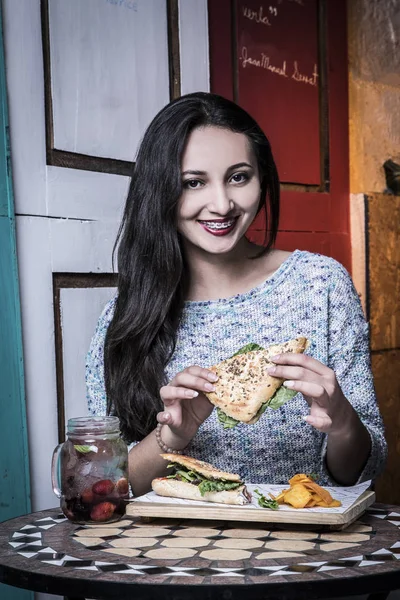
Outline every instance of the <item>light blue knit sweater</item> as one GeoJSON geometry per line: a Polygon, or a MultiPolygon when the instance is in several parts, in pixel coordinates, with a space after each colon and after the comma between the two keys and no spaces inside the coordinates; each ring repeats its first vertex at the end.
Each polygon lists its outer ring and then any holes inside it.
{"type": "MultiPolygon", "coordinates": [[[[372,442],[371,454],[360,480],[374,479],[383,469],[387,451],[382,420],[377,405],[370,366],[368,331],[357,293],[347,272],[337,261],[324,256],[298,250],[291,254],[271,278],[250,291],[230,298],[213,301],[187,302],[179,329],[175,353],[167,367],[167,374],[169,378],[186,367],[195,364],[208,367],[230,356],[247,343],[254,342],[264,347],[300,336],[306,336],[311,342],[308,353],[334,370],[344,394],[354,407],[370,434],[372,442]]],[[[211,463],[221,469],[239,474],[247,482],[285,484],[294,473],[318,473],[321,485],[335,485],[325,465],[326,437],[301,419],[310,411],[302,394],[297,394],[292,400],[277,410],[268,409],[255,425],[240,424],[233,429],[224,430],[217,419],[216,411],[204,422],[187,450],[187,454],[211,463]]],[[[104,380],[103,350],[106,331],[112,317],[115,300],[111,300],[102,313],[88,353],[86,373],[89,413],[95,415],[104,415],[106,411],[106,398],[104,380]]]]}

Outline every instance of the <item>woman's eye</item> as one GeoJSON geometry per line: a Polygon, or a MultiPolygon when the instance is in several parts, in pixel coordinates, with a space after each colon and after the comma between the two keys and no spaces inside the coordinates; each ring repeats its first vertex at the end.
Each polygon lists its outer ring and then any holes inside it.
{"type": "Polygon", "coordinates": [[[243,183],[249,179],[249,177],[247,173],[236,173],[231,177],[231,181],[234,183],[243,183]]]}
{"type": "Polygon", "coordinates": [[[201,187],[202,183],[198,180],[188,180],[184,182],[183,183],[183,187],[186,189],[196,189],[200,187],[201,187]]]}

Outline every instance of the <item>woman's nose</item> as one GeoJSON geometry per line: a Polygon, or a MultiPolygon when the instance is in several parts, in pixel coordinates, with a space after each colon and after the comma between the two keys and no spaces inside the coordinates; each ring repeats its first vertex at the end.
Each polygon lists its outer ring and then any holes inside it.
{"type": "Polygon", "coordinates": [[[229,193],[227,189],[224,185],[219,185],[214,187],[211,191],[210,205],[209,207],[210,211],[221,215],[225,215],[229,213],[233,207],[233,200],[229,198],[229,193]]]}

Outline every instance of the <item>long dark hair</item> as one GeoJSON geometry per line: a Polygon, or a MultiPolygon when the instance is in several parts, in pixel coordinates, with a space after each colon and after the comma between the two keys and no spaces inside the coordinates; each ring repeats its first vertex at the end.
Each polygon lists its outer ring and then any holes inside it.
{"type": "Polygon", "coordinates": [[[156,425],[156,415],[163,407],[159,394],[160,387],[165,384],[165,368],[175,349],[176,335],[182,312],[189,278],[177,226],[177,204],[182,192],[181,171],[182,156],[189,134],[198,127],[215,126],[246,135],[256,156],[261,181],[261,196],[259,210],[265,208],[266,232],[265,246],[258,256],[269,250],[275,241],[279,217],[279,181],[269,142],[255,120],[235,103],[217,95],[199,92],[186,95],[170,103],[157,114],[146,131],[139,149],[126,203],[124,214],[117,238],[118,250],[118,293],[113,317],[107,332],[104,351],[107,412],[119,416],[123,436],[128,442],[142,440],[156,425]]]}

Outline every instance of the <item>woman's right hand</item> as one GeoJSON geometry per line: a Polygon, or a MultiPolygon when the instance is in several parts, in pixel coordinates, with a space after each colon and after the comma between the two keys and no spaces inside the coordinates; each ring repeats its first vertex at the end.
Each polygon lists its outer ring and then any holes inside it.
{"type": "Polygon", "coordinates": [[[203,392],[209,392],[214,390],[213,384],[219,379],[214,372],[198,366],[191,366],[178,373],[168,384],[160,389],[160,395],[164,405],[164,410],[157,415],[158,422],[169,426],[163,429],[163,442],[177,449],[185,447],[192,439],[200,426],[211,413],[214,407],[209,401],[203,392]]]}

